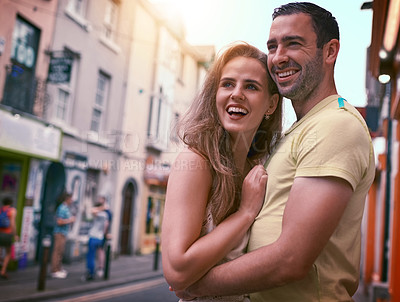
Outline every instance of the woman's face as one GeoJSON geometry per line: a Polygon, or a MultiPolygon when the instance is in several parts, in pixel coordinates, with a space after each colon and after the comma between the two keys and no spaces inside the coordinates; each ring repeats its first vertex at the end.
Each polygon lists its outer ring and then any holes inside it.
{"type": "Polygon", "coordinates": [[[236,138],[240,135],[244,135],[249,138],[252,139],[262,120],[265,114],[272,114],[276,107],[278,96],[271,97],[268,91],[267,72],[265,67],[257,59],[244,57],[236,57],[232,59],[223,67],[216,96],[216,105],[220,121],[224,129],[229,132],[232,137],[236,138]]]}

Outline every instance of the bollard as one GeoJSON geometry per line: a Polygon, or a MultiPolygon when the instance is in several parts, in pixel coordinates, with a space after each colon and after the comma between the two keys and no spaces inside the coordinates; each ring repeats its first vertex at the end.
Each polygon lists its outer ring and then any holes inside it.
{"type": "Polygon", "coordinates": [[[159,235],[156,235],[156,246],[154,254],[154,265],[153,270],[156,271],[158,270],[159,256],[159,250],[160,240],[159,235]]]}
{"type": "Polygon", "coordinates": [[[154,223],[154,229],[156,245],[154,255],[154,265],[153,270],[156,271],[158,270],[159,256],[159,252],[160,238],[159,234],[160,216],[159,214],[160,210],[160,202],[158,202],[157,205],[156,214],[154,218],[153,225],[154,223]]]}
{"type": "Polygon", "coordinates": [[[45,288],[45,284],[47,272],[47,265],[49,258],[49,254],[51,243],[51,237],[47,234],[42,240],[43,252],[39,274],[37,291],[43,291],[45,288]]]}
{"type": "Polygon", "coordinates": [[[109,277],[110,261],[110,254],[111,246],[109,240],[106,240],[105,250],[106,248],[105,255],[105,261],[104,274],[104,278],[106,281],[109,277]]]}

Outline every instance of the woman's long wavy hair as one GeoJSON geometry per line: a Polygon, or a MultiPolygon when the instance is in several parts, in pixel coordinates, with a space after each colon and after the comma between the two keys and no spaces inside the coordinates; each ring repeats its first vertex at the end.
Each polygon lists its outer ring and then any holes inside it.
{"type": "MultiPolygon", "coordinates": [[[[228,216],[238,210],[241,199],[241,189],[244,176],[240,174],[234,163],[231,141],[228,134],[220,123],[216,106],[216,96],[223,67],[232,59],[238,57],[254,58],[260,61],[267,71],[268,81],[268,87],[270,95],[279,94],[277,87],[268,72],[266,54],[245,42],[236,42],[225,49],[216,59],[209,70],[202,88],[197,95],[185,116],[178,125],[178,132],[181,139],[190,149],[204,157],[209,163],[213,176],[213,182],[208,202],[214,222],[218,224],[228,216]]],[[[282,126],[282,98],[280,94],[277,108],[268,120],[263,119],[258,129],[248,153],[248,158],[253,165],[262,161],[270,154],[281,134],[282,126]]]]}

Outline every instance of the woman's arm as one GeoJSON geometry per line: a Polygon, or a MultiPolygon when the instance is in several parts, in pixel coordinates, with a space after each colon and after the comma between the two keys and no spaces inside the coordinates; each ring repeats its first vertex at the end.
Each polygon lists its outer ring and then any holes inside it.
{"type": "Polygon", "coordinates": [[[261,165],[252,170],[246,178],[243,186],[242,203],[239,210],[220,223],[213,231],[203,237],[199,238],[206,211],[207,203],[212,182],[212,176],[207,162],[199,155],[190,150],[179,155],[172,169],[168,183],[164,216],[162,226],[162,245],[163,269],[166,280],[176,290],[185,288],[201,278],[211,268],[215,265],[236,246],[240,243],[261,207],[265,191],[266,179],[265,169],[261,165]]]}

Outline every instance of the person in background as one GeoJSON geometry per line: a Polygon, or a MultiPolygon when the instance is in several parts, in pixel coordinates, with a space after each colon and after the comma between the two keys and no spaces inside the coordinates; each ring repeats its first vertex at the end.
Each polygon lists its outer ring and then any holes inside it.
{"type": "Polygon", "coordinates": [[[65,269],[62,268],[62,260],[65,249],[66,242],[68,234],[70,230],[70,226],[75,222],[75,216],[72,216],[70,209],[72,202],[72,194],[66,192],[63,197],[63,202],[57,207],[55,221],[56,219],[56,224],[54,228],[53,234],[54,242],[52,255],[51,266],[51,276],[54,278],[63,279],[67,277],[68,273],[65,269]]]}
{"type": "MultiPolygon", "coordinates": [[[[229,261],[244,253],[248,240],[248,231],[260,209],[264,198],[267,175],[262,164],[273,149],[275,144],[281,133],[282,103],[276,85],[270,77],[267,68],[267,55],[244,41],[228,46],[215,61],[208,73],[203,87],[182,123],[181,137],[187,148],[180,153],[173,165],[168,182],[164,215],[162,226],[162,261],[165,278],[173,289],[182,289],[197,281],[211,268],[219,263],[229,261]]],[[[205,291],[199,301],[249,301],[246,295],[228,296],[213,298],[205,291]]]]}
{"type": "Polygon", "coordinates": [[[1,271],[0,276],[3,279],[7,279],[9,278],[6,272],[8,264],[10,260],[11,256],[11,247],[14,241],[18,241],[18,237],[16,234],[16,219],[17,211],[13,206],[12,208],[13,200],[9,197],[5,197],[2,201],[3,206],[1,207],[0,212],[5,214],[3,222],[0,226],[0,247],[5,248],[5,255],[3,259],[1,271]]]}
{"type": "Polygon", "coordinates": [[[111,231],[112,213],[110,209],[109,210],[109,205],[105,197],[103,197],[105,201],[104,202],[104,210],[107,215],[108,223],[104,234],[102,246],[97,249],[97,254],[98,266],[96,272],[96,276],[101,279],[104,275],[104,271],[106,259],[106,252],[108,241],[111,240],[111,231]]]}
{"type": "Polygon", "coordinates": [[[375,170],[373,144],[366,124],[360,113],[337,92],[334,78],[334,68],[339,51],[339,28],[336,20],[331,13],[314,4],[306,2],[296,2],[284,5],[274,10],[267,46],[268,50],[268,68],[282,95],[291,100],[298,120],[286,132],[266,164],[268,179],[265,202],[251,229],[248,252],[232,261],[213,268],[199,281],[184,291],[177,292],[178,296],[190,298],[205,294],[220,295],[238,294],[251,292],[251,301],[276,302],[353,301],[352,297],[357,290],[360,274],[361,224],[366,196],[374,178],[375,170]]]}
{"type": "MultiPolygon", "coordinates": [[[[108,228],[109,224],[109,217],[106,211],[106,201],[104,196],[99,196],[96,204],[92,211],[94,218],[92,226],[89,231],[88,251],[86,258],[86,266],[87,270],[85,275],[81,278],[85,281],[90,281],[95,279],[96,267],[96,255],[100,249],[104,249],[104,238],[108,228]]],[[[98,271],[103,272],[104,255],[99,263],[98,271]]],[[[97,273],[101,276],[102,276],[102,273],[97,273]]]]}

